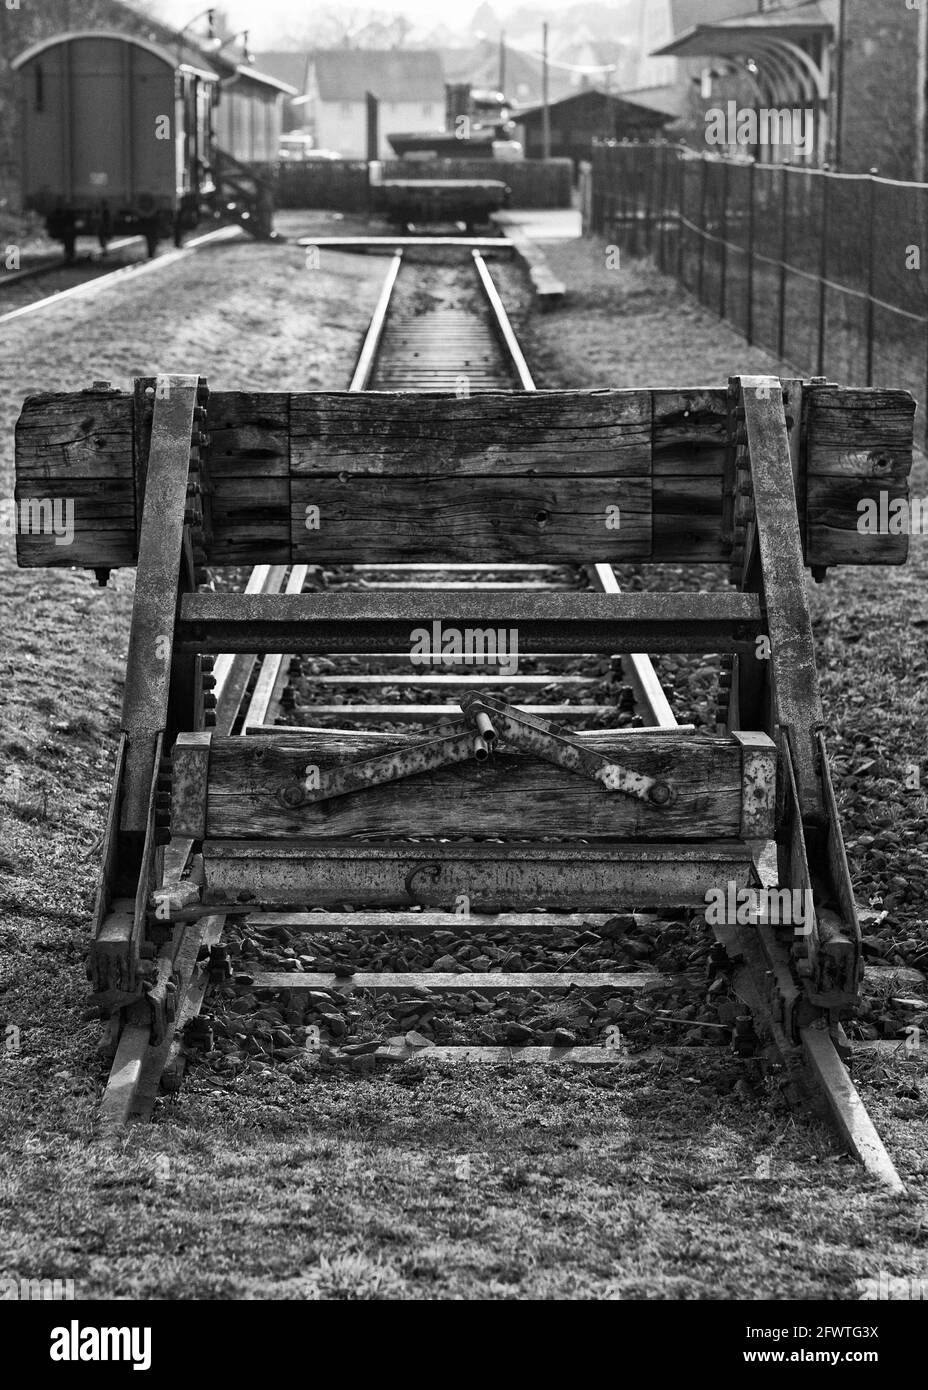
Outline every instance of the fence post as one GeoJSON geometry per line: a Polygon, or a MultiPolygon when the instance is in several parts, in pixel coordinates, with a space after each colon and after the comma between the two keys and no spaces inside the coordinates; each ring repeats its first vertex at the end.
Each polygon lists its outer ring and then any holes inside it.
{"type": "Polygon", "coordinates": [[[788,210],[789,196],[788,167],[784,164],[782,168],[782,205],[780,251],[780,267],[778,321],[778,344],[777,355],[780,362],[784,360],[786,317],[786,260],[788,249],[788,210]]]}
{"type": "Polygon", "coordinates": [[[658,202],[658,217],[657,240],[658,249],[657,262],[659,269],[663,272],[665,268],[665,250],[666,158],[666,146],[660,144],[655,151],[655,157],[660,167],[660,178],[658,202]]]}
{"type": "Polygon", "coordinates": [[[727,160],[722,160],[722,186],[720,228],[720,279],[719,318],[726,318],[727,298],[727,271],[728,267],[727,248],[729,178],[729,166],[727,160]]]}
{"type": "Polygon", "coordinates": [[[747,290],[746,336],[748,345],[753,345],[754,339],[753,300],[755,251],[755,201],[756,179],[756,161],[753,157],[750,165],[748,197],[747,290]]]}
{"type": "Polygon", "coordinates": [[[825,376],[826,298],[827,292],[826,285],[828,270],[828,245],[830,213],[830,194],[831,178],[826,170],[822,175],[823,183],[819,271],[818,341],[816,375],[820,377],[825,376]]]}
{"type": "Polygon", "coordinates": [[[868,277],[867,300],[867,326],[866,383],[868,387],[873,385],[874,341],[875,305],[874,300],[875,278],[875,184],[874,175],[876,171],[871,169],[869,179],[868,234],[868,277]]]}
{"type": "Polygon", "coordinates": [[[705,257],[706,243],[706,201],[708,178],[708,159],[707,155],[701,155],[702,171],[700,190],[700,204],[698,222],[700,241],[697,286],[697,298],[703,303],[705,257]]]}
{"type": "Polygon", "coordinates": [[[685,194],[686,183],[685,178],[685,161],[678,148],[676,153],[678,174],[678,215],[677,278],[680,283],[684,283],[684,272],[685,194]]]}

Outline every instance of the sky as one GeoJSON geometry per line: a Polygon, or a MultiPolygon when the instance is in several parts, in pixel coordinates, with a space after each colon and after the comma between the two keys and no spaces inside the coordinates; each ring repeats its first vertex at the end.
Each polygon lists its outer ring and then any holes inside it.
{"type": "MultiPolygon", "coordinates": [[[[448,9],[438,0],[375,0],[370,4],[349,2],[342,5],[320,0],[263,0],[257,5],[251,0],[218,0],[218,6],[227,13],[230,24],[236,29],[249,29],[251,47],[259,49],[279,40],[290,28],[299,31],[321,10],[365,11],[369,9],[391,14],[405,14],[413,23],[431,26],[449,19],[448,9]]],[[[156,16],[177,27],[182,27],[206,6],[194,0],[158,0],[150,7],[156,16]]],[[[452,26],[465,28],[479,0],[465,0],[459,9],[452,7],[454,14],[450,21],[452,26]]],[[[197,32],[205,32],[205,20],[197,26],[197,32]]],[[[504,3],[497,8],[504,11],[509,7],[504,3]]],[[[144,3],[137,3],[137,8],[144,9],[144,3]]]]}
{"type": "MultiPolygon", "coordinates": [[[[404,14],[413,24],[429,31],[440,24],[456,31],[466,32],[481,0],[459,0],[450,6],[446,0],[261,0],[259,5],[252,0],[217,0],[217,8],[224,10],[233,29],[249,31],[251,48],[259,50],[274,46],[287,34],[298,36],[320,14],[359,15],[374,13],[381,15],[404,14]]],[[[138,10],[147,11],[177,28],[183,28],[206,4],[191,0],[132,0],[138,10]]],[[[489,0],[499,19],[525,5],[522,0],[489,0]]],[[[570,10],[571,0],[546,0],[546,14],[556,15],[560,9],[570,10]]],[[[206,33],[206,21],[202,19],[196,27],[196,33],[206,33]]]]}

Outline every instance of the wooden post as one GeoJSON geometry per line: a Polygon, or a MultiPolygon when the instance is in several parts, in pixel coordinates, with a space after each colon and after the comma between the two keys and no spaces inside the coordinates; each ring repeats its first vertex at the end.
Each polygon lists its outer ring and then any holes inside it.
{"type": "Polygon", "coordinates": [[[788,208],[789,194],[788,169],[784,164],[781,168],[782,185],[781,218],[780,257],[779,297],[778,312],[778,346],[777,350],[778,360],[783,361],[785,349],[786,307],[786,259],[788,248],[788,208]]]}
{"type": "Polygon", "coordinates": [[[875,310],[875,260],[876,256],[875,237],[875,181],[876,169],[871,169],[869,180],[868,226],[868,274],[866,331],[867,339],[866,370],[866,383],[868,387],[873,385],[875,310]]]}
{"type": "Polygon", "coordinates": [[[825,354],[827,289],[829,220],[831,176],[827,171],[822,174],[823,182],[820,246],[819,265],[819,291],[817,361],[816,375],[821,376],[825,375],[825,354]]]}
{"type": "Polygon", "coordinates": [[[548,39],[548,23],[544,22],[542,27],[543,31],[542,58],[542,154],[544,161],[551,158],[551,143],[549,97],[548,39]]]}
{"type": "Polygon", "coordinates": [[[701,158],[702,172],[701,176],[699,218],[698,225],[700,241],[697,286],[697,298],[703,303],[706,242],[706,203],[708,179],[708,159],[704,154],[701,158]]]}
{"type": "Polygon", "coordinates": [[[746,337],[748,345],[754,345],[754,318],[753,309],[754,287],[755,235],[756,160],[752,160],[749,169],[749,197],[747,263],[747,300],[746,337]]]}
{"type": "Polygon", "coordinates": [[[379,159],[379,102],[377,97],[369,91],[366,94],[366,156],[368,163],[379,159]]]}
{"type": "Polygon", "coordinates": [[[722,189],[720,235],[720,281],[719,314],[720,318],[726,318],[727,262],[727,208],[729,189],[728,164],[727,160],[722,160],[722,189]]]}
{"type": "Polygon", "coordinates": [[[677,258],[677,278],[682,284],[684,273],[685,199],[686,180],[685,175],[685,162],[677,147],[678,191],[678,235],[677,258]]]}

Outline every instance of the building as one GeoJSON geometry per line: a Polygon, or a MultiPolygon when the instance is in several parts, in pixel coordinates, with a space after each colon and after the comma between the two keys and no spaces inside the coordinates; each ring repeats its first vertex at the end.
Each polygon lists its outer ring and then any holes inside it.
{"type": "MultiPolygon", "coordinates": [[[[550,143],[550,157],[570,157],[576,162],[590,158],[593,139],[626,139],[642,141],[661,137],[666,126],[675,119],[672,114],[655,110],[653,106],[640,105],[622,96],[591,87],[549,105],[550,143]]],[[[543,158],[543,107],[537,107],[518,114],[517,120],[522,129],[522,140],[527,158],[543,158]]]]}
{"type": "Polygon", "coordinates": [[[392,158],[392,151],[386,137],[391,133],[425,133],[443,129],[445,113],[445,82],[440,55],[434,50],[317,49],[310,57],[306,94],[293,103],[306,112],[302,122],[314,130],[317,147],[334,150],[346,158],[364,159],[367,155],[367,94],[372,94],[379,102],[379,158],[392,158]]]}
{"type": "Polygon", "coordinates": [[[215,140],[221,149],[235,152],[239,162],[269,164],[277,162],[286,111],[298,89],[245,63],[236,65],[234,74],[221,80],[220,99],[214,115],[215,140]]]}
{"type": "MultiPolygon", "coordinates": [[[[294,89],[295,96],[302,97],[307,93],[310,56],[308,52],[274,50],[256,54],[257,68],[283,85],[294,89]]],[[[299,127],[304,117],[304,107],[294,106],[292,98],[284,103],[283,116],[283,126],[285,133],[299,127]]]]}
{"type": "Polygon", "coordinates": [[[926,77],[928,73],[928,6],[911,7],[903,0],[762,0],[752,8],[745,0],[673,0],[674,38],[657,49],[658,55],[699,60],[703,67],[702,91],[703,127],[693,129],[696,140],[706,135],[705,113],[726,108],[730,100],[758,111],[811,111],[813,137],[800,145],[788,140],[761,142],[738,150],[765,161],[787,161],[820,166],[826,163],[846,173],[866,173],[873,167],[886,177],[908,180],[926,177],[926,77]]]}

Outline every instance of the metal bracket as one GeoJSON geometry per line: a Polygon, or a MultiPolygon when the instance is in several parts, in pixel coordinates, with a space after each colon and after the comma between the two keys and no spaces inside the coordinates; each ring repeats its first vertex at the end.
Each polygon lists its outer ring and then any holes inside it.
{"type": "Polygon", "coordinates": [[[479,693],[462,701],[463,718],[436,730],[437,736],[419,743],[403,745],[372,758],[345,763],[333,769],[321,769],[301,787],[288,787],[288,805],[314,803],[471,759],[485,761],[501,741],[599,783],[608,791],[620,792],[664,809],[674,800],[671,784],[630,770],[567,735],[559,726],[527,714],[512,706],[479,693]]]}

